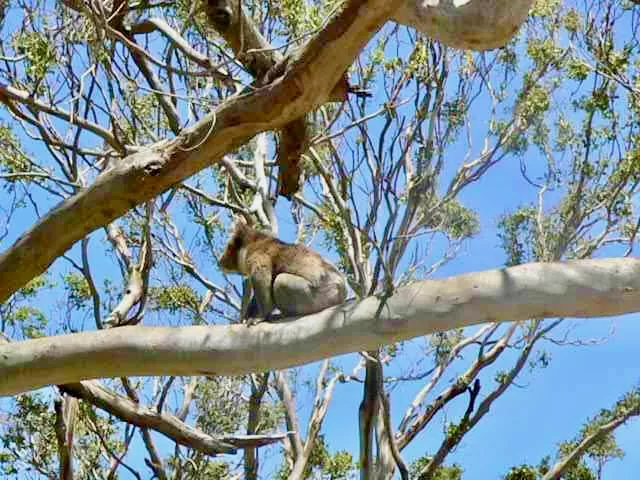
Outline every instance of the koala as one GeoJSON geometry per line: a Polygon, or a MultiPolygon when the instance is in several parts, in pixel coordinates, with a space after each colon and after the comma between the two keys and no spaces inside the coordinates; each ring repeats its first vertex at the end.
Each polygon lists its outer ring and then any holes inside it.
{"type": "Polygon", "coordinates": [[[205,3],[205,10],[209,19],[217,29],[223,32],[227,30],[234,21],[234,11],[232,3],[233,0],[207,0],[205,3]]]}
{"type": "Polygon", "coordinates": [[[248,307],[247,314],[249,325],[262,320],[270,320],[274,306],[286,317],[312,314],[345,302],[347,292],[345,279],[335,266],[325,260],[316,252],[301,244],[290,244],[283,242],[267,233],[259,231],[238,221],[219,263],[222,269],[228,273],[238,273],[249,279],[253,290],[253,297],[248,307]]]}

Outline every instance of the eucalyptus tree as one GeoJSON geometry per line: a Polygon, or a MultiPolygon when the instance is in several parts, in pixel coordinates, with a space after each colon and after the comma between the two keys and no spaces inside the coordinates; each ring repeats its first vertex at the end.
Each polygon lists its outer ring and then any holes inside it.
{"type": "MultiPolygon", "coordinates": [[[[599,317],[640,311],[640,262],[631,258],[640,224],[635,199],[640,177],[637,11],[633,4],[611,0],[580,2],[530,1],[413,2],[409,1],[160,2],[20,0],[3,3],[0,50],[0,210],[0,333],[0,394],[14,397],[2,400],[0,471],[9,478],[353,478],[461,479],[472,467],[452,460],[452,454],[513,386],[551,361],[547,349],[590,343],[573,335],[564,317],[599,317]],[[247,327],[240,322],[251,287],[223,274],[217,264],[235,216],[247,218],[287,240],[306,243],[331,258],[348,279],[352,299],[344,305],[305,318],[247,327]],[[341,428],[360,448],[339,448],[329,412],[345,413],[341,428]],[[485,257],[496,270],[458,276],[475,257],[485,257]],[[405,453],[429,436],[435,447],[418,455],[405,453]],[[481,236],[488,234],[499,247],[489,254],[481,236]],[[357,402],[340,402],[341,392],[358,392],[357,402]]],[[[578,433],[534,465],[502,465],[505,479],[601,478],[608,462],[625,454],[615,441],[615,429],[639,413],[638,391],[629,390],[610,408],[595,413],[578,433]]]]}

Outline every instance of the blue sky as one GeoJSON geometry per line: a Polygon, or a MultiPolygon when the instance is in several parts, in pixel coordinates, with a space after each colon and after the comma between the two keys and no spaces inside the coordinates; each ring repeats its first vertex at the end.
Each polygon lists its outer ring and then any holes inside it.
{"type": "MultiPolygon", "coordinates": [[[[638,385],[640,378],[640,365],[631,360],[637,356],[640,331],[640,314],[631,314],[626,316],[584,320],[567,320],[563,328],[571,326],[573,339],[604,339],[600,344],[584,346],[557,346],[545,341],[538,344],[551,354],[551,364],[545,369],[538,369],[531,373],[525,368],[512,387],[496,402],[490,412],[447,459],[447,463],[458,463],[465,469],[464,480],[499,479],[512,466],[524,463],[536,464],[546,455],[555,455],[558,443],[572,439],[587,420],[597,414],[601,408],[609,408],[626,392],[638,385]]],[[[527,195],[537,194],[529,184],[504,186],[504,179],[519,182],[515,160],[506,162],[491,171],[474,187],[465,192],[463,199],[465,205],[475,204],[481,213],[482,229],[460,256],[436,274],[440,277],[502,267],[506,258],[499,247],[497,228],[499,216],[527,200],[527,195]]],[[[358,450],[357,411],[362,394],[360,384],[338,385],[324,428],[333,449],[345,449],[356,455],[358,450]]],[[[613,460],[605,469],[604,480],[635,478],[640,468],[638,446],[640,439],[640,423],[633,420],[619,429],[616,438],[627,454],[623,460],[613,460]]],[[[440,415],[402,452],[408,461],[438,449],[442,436],[444,415],[440,415]]],[[[397,425],[406,407],[423,382],[417,382],[392,393],[392,411],[397,425]]],[[[449,421],[456,421],[466,408],[466,397],[460,397],[445,409],[449,421]]],[[[341,364],[353,366],[358,360],[352,355],[342,357],[341,364]]],[[[481,380],[486,389],[490,388],[492,374],[483,373],[481,380]]],[[[498,361],[495,368],[488,368],[487,373],[506,368],[507,362],[498,361]]],[[[467,366],[456,364],[453,371],[461,374],[467,366]]],[[[446,388],[449,383],[443,382],[436,393],[446,388]]],[[[414,340],[418,346],[424,340],[414,340]]]]}

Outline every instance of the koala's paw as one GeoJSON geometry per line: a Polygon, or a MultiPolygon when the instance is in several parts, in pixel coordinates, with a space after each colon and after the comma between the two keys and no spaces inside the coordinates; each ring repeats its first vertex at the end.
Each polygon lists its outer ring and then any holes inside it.
{"type": "Polygon", "coordinates": [[[247,318],[246,321],[246,326],[249,327],[256,325],[264,320],[264,319],[258,317],[254,317],[252,318],[247,318]]]}

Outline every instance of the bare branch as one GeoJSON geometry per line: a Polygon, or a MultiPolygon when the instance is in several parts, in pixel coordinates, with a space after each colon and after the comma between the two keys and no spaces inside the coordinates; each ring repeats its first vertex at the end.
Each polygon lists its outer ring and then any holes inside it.
{"type": "MultiPolygon", "coordinates": [[[[261,376],[253,375],[251,379],[251,394],[249,398],[248,406],[249,410],[247,424],[247,434],[251,435],[255,434],[258,428],[261,416],[260,412],[262,401],[268,387],[269,371],[261,376]]],[[[259,468],[259,460],[256,448],[246,448],[244,452],[244,467],[246,480],[257,480],[259,468]]]]}
{"type": "Polygon", "coordinates": [[[359,302],[350,302],[291,322],[265,323],[249,328],[243,325],[219,326],[196,326],[175,328],[124,327],[114,329],[42,338],[0,345],[0,395],[10,395],[52,384],[64,384],[90,378],[139,375],[236,375],[294,366],[349,352],[375,349],[382,345],[432,333],[496,320],[511,321],[550,317],[570,317],[593,318],[640,311],[640,259],[625,258],[530,264],[437,280],[424,281],[399,288],[387,300],[380,316],[375,318],[381,301],[376,297],[368,297],[359,302]]]}
{"type": "Polygon", "coordinates": [[[436,369],[429,383],[423,387],[415,397],[405,413],[399,425],[399,431],[404,434],[412,421],[416,418],[418,409],[424,402],[427,397],[442,377],[446,369],[460,354],[460,352],[468,346],[478,341],[478,339],[488,332],[493,331],[497,328],[498,324],[489,324],[480,329],[471,336],[457,343],[451,350],[446,359],[436,369]]]}
{"type": "MultiPolygon", "coordinates": [[[[400,448],[405,448],[412,439],[423,429],[434,416],[441,409],[453,399],[463,394],[477,377],[482,369],[496,361],[497,359],[507,347],[509,342],[518,325],[514,323],[509,327],[507,331],[497,343],[485,354],[479,355],[476,360],[463,374],[459,375],[456,381],[435,399],[433,403],[399,436],[398,441],[400,448]]],[[[428,465],[434,466],[433,458],[428,465]]]]}
{"type": "Polygon", "coordinates": [[[150,87],[154,92],[155,96],[163,110],[167,118],[171,130],[176,134],[180,131],[182,126],[179,113],[167,95],[164,91],[160,80],[151,68],[144,57],[136,47],[138,47],[133,36],[124,35],[131,42],[126,44],[129,48],[131,54],[140,71],[147,81],[150,87]]]}
{"type": "Polygon", "coordinates": [[[40,101],[36,99],[26,91],[7,85],[0,83],[0,102],[6,104],[10,107],[15,107],[15,104],[23,104],[39,112],[43,112],[66,121],[89,131],[101,138],[117,151],[122,151],[122,147],[112,133],[99,125],[88,121],[64,110],[53,107],[47,103],[40,101]]]}
{"type": "Polygon", "coordinates": [[[250,207],[250,212],[255,213],[260,220],[265,225],[269,225],[273,234],[277,236],[278,228],[278,224],[274,209],[269,196],[267,177],[265,171],[265,166],[267,159],[268,144],[266,134],[262,133],[257,136],[256,141],[256,146],[254,150],[255,182],[256,187],[254,198],[250,207]]]}
{"type": "Polygon", "coordinates": [[[138,267],[133,267],[130,272],[129,277],[125,291],[120,301],[110,314],[108,319],[108,323],[114,325],[119,325],[124,324],[128,313],[138,301],[142,298],[144,291],[143,273],[138,267]]]}
{"type": "Polygon", "coordinates": [[[311,457],[317,438],[322,426],[328,410],[339,375],[334,376],[329,382],[326,381],[329,368],[329,361],[325,360],[321,368],[316,381],[316,393],[313,405],[314,407],[308,425],[308,432],[302,453],[295,461],[289,479],[292,480],[302,480],[304,477],[304,473],[311,457]]]}
{"type": "Polygon", "coordinates": [[[289,438],[291,445],[293,460],[294,464],[303,452],[303,443],[299,431],[300,426],[296,409],[296,403],[286,378],[284,372],[276,372],[276,388],[281,401],[284,407],[285,418],[287,429],[290,433],[289,438]]]}
{"type": "Polygon", "coordinates": [[[387,393],[382,390],[380,395],[381,411],[384,428],[386,435],[386,443],[388,443],[392,455],[400,474],[401,480],[409,480],[409,475],[407,465],[402,457],[393,433],[393,429],[391,423],[391,410],[389,397],[387,393]]]}
{"type": "Polygon", "coordinates": [[[142,34],[147,34],[157,30],[159,31],[179,49],[192,60],[210,73],[212,77],[219,79],[225,82],[234,83],[233,79],[230,74],[224,71],[214,64],[206,54],[199,52],[189,44],[187,40],[182,36],[161,18],[149,18],[131,27],[130,31],[133,35],[142,34]]]}
{"type": "MultiPolygon", "coordinates": [[[[65,393],[84,400],[102,409],[128,423],[141,427],[155,430],[179,444],[184,445],[210,455],[225,453],[235,453],[238,448],[246,448],[266,445],[280,441],[285,438],[286,434],[235,436],[230,436],[218,439],[212,437],[191,427],[172,415],[158,413],[153,409],[144,407],[129,399],[108,390],[97,382],[84,382],[59,386],[65,393]]],[[[122,327],[111,331],[118,331],[128,327],[122,327]]]]}
{"type": "Polygon", "coordinates": [[[359,425],[360,447],[360,457],[359,461],[360,469],[360,478],[365,479],[374,478],[374,469],[373,446],[375,422],[378,417],[380,406],[380,394],[383,383],[383,376],[382,365],[379,361],[377,352],[369,352],[370,357],[365,359],[366,369],[365,381],[363,389],[363,398],[359,407],[359,425]]]}
{"type": "MultiPolygon", "coordinates": [[[[159,453],[151,436],[149,428],[140,428],[141,435],[149,456],[145,463],[150,467],[159,480],[167,480],[167,475],[165,470],[159,453]]],[[[130,399],[138,405],[140,402],[138,396],[134,389],[126,378],[122,378],[122,383],[125,390],[130,399]]],[[[157,412],[161,414],[161,409],[156,408],[157,412]]]]}

